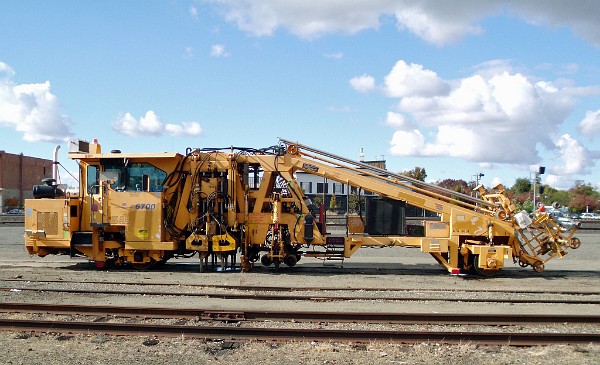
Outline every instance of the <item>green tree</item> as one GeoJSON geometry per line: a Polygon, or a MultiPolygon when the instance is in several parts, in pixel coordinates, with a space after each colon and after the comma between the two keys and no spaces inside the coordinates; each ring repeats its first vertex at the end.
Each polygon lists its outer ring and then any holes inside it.
{"type": "Polygon", "coordinates": [[[348,200],[349,211],[356,212],[360,209],[360,205],[364,203],[364,197],[360,196],[357,192],[353,192],[349,195],[348,200]]]}
{"type": "Polygon", "coordinates": [[[569,192],[564,190],[559,190],[546,185],[542,185],[544,192],[540,194],[540,200],[544,202],[546,205],[550,205],[555,202],[562,206],[568,206],[571,199],[571,196],[569,192]]]}
{"type": "Polygon", "coordinates": [[[519,202],[518,200],[512,201],[514,202],[518,212],[524,210],[529,213],[533,212],[533,203],[531,199],[530,198],[526,198],[523,202],[519,202]]]}
{"type": "Polygon", "coordinates": [[[333,194],[330,200],[329,209],[329,210],[333,211],[336,210],[337,206],[337,202],[335,194],[334,196],[333,194]]]}
{"type": "Polygon", "coordinates": [[[427,174],[424,167],[415,167],[414,169],[406,171],[401,172],[401,175],[407,176],[414,179],[422,181],[425,181],[427,174]]]}
{"type": "Polygon", "coordinates": [[[317,195],[313,200],[313,204],[314,202],[315,206],[320,207],[323,202],[323,197],[322,195],[317,195]]]}
{"type": "Polygon", "coordinates": [[[528,192],[530,192],[532,188],[532,184],[530,180],[526,178],[517,178],[515,182],[511,188],[512,191],[517,194],[528,192]]]}

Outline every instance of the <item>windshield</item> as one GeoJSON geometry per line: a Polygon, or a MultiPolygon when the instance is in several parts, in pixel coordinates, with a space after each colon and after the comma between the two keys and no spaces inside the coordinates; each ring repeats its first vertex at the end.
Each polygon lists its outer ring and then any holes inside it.
{"type": "Polygon", "coordinates": [[[111,188],[117,191],[144,191],[159,192],[163,190],[162,183],[167,175],[163,170],[159,169],[148,163],[128,163],[126,167],[122,159],[117,160],[108,160],[102,161],[105,172],[111,172],[116,174],[115,182],[111,184],[111,188]]]}

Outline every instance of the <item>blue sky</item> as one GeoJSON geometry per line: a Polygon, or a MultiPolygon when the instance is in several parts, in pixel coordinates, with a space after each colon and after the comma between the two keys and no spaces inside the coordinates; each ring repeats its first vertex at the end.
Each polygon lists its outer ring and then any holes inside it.
{"type": "Polygon", "coordinates": [[[422,165],[432,181],[448,178],[471,180],[476,173],[484,173],[483,183],[488,186],[499,181],[510,187],[518,177],[527,177],[540,165],[547,167],[542,181],[558,188],[570,188],[577,179],[600,187],[600,1],[523,1],[467,0],[446,2],[434,1],[338,0],[311,2],[298,0],[116,1],[4,1],[0,6],[0,150],[50,159],[55,145],[62,144],[59,157],[70,170],[77,170],[66,158],[68,138],[99,139],[105,151],[117,148],[127,152],[185,151],[186,147],[271,146],[282,137],[357,160],[360,148],[364,148],[366,159],[386,158],[389,169],[398,172],[422,165]]]}

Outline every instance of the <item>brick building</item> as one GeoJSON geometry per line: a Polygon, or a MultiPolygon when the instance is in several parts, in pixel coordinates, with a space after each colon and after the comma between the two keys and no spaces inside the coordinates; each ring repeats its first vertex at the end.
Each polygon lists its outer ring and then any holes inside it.
{"type": "Polygon", "coordinates": [[[32,193],[33,185],[40,184],[42,179],[52,177],[52,161],[50,160],[26,156],[22,154],[13,154],[0,151],[0,211],[3,213],[12,208],[22,207],[25,199],[33,197],[32,193]]]}

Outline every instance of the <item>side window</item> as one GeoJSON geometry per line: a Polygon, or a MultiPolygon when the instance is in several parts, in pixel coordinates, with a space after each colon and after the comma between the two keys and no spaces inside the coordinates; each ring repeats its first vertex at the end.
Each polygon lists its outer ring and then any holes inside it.
{"type": "Polygon", "coordinates": [[[159,192],[163,190],[162,183],[166,177],[166,173],[163,171],[147,163],[132,163],[128,169],[127,191],[144,191],[159,192]]]}
{"type": "Polygon", "coordinates": [[[101,162],[104,168],[103,173],[109,174],[114,177],[109,180],[115,180],[111,185],[112,189],[119,192],[126,191],[132,192],[137,191],[161,192],[163,189],[162,183],[166,177],[166,173],[163,170],[159,169],[148,163],[142,162],[132,162],[121,159],[106,159],[101,162]]]}
{"type": "Polygon", "coordinates": [[[114,183],[110,185],[112,189],[119,191],[121,191],[125,190],[125,186],[124,177],[125,173],[124,172],[125,169],[121,167],[106,167],[104,171],[109,173],[111,172],[115,174],[117,178],[116,178],[114,183]]]}
{"type": "Polygon", "coordinates": [[[98,192],[98,166],[93,165],[89,165],[87,166],[86,177],[86,190],[88,194],[97,194],[98,192]]]}

